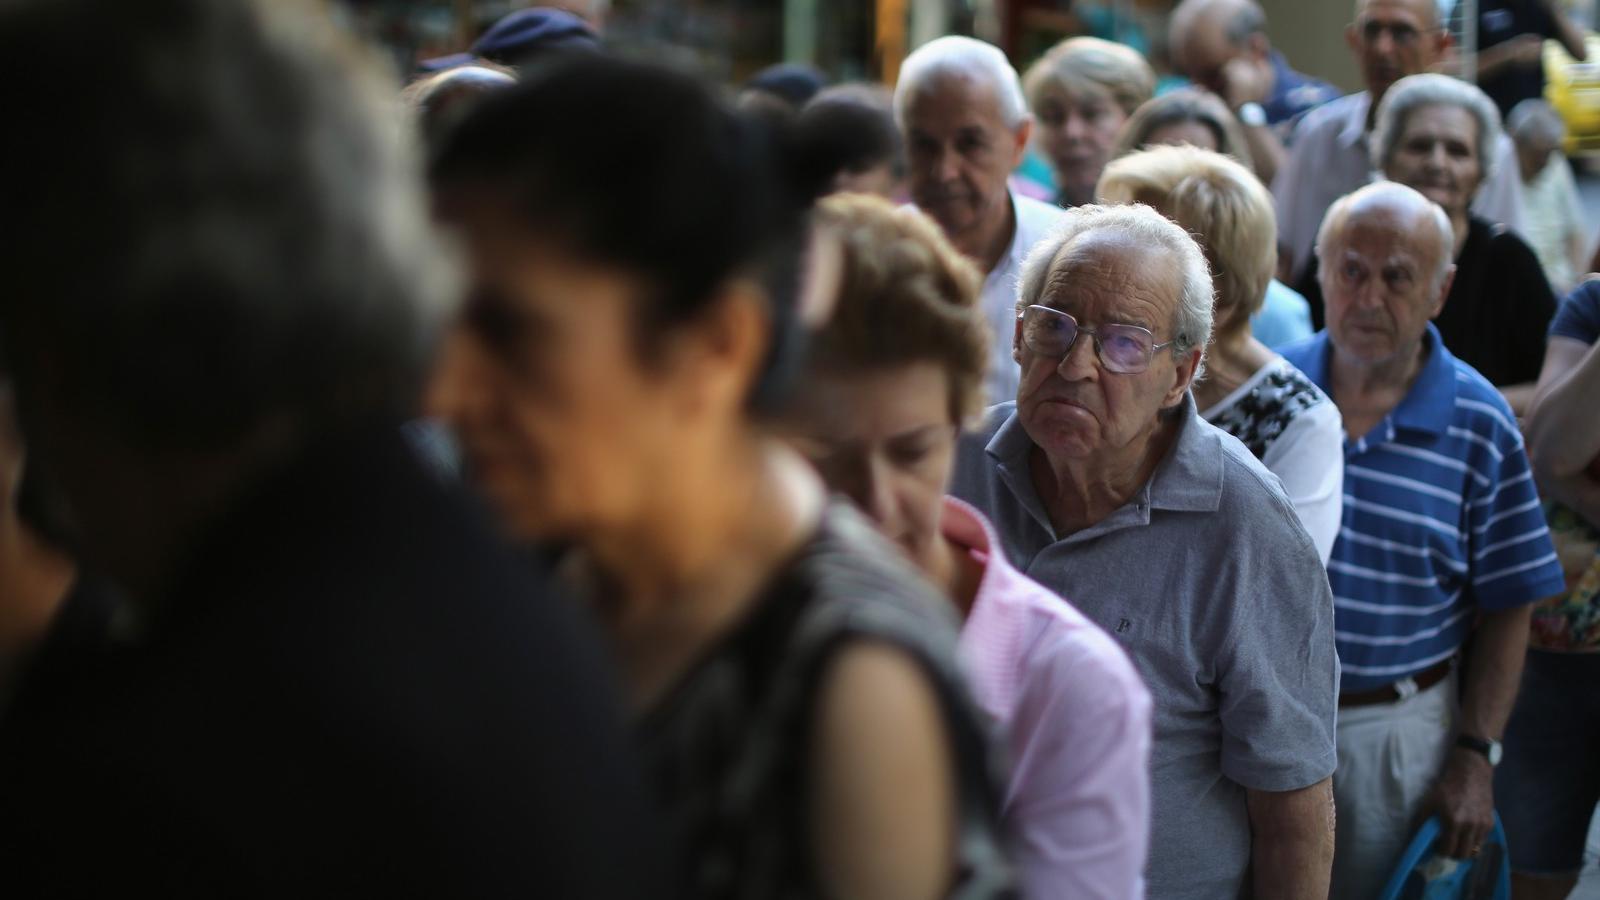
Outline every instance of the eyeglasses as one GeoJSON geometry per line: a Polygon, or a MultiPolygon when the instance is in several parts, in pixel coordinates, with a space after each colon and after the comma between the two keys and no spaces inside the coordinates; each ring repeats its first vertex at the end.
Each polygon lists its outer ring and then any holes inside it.
{"type": "Polygon", "coordinates": [[[1073,316],[1050,307],[1031,305],[1017,316],[1022,323],[1022,342],[1029,350],[1044,357],[1061,360],[1070,352],[1080,334],[1086,334],[1093,339],[1098,358],[1108,371],[1121,374],[1139,374],[1147,369],[1156,351],[1172,345],[1173,341],[1156,343],[1154,334],[1143,327],[1125,324],[1105,324],[1096,329],[1083,328],[1073,316]]]}

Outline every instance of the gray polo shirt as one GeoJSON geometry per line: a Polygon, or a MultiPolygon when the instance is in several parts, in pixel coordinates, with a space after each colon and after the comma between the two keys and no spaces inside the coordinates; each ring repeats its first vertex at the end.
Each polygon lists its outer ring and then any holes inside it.
{"type": "Polygon", "coordinates": [[[978,506],[991,519],[1012,562],[1027,575],[1060,594],[1122,642],[1154,698],[1154,742],[1151,759],[1153,824],[1147,875],[1150,898],[1220,898],[1246,895],[1251,837],[1244,789],[1283,791],[1307,787],[1331,775],[1336,764],[1335,725],[1338,667],[1334,646],[1332,594],[1319,555],[1278,482],[1241,443],[1197,416],[1192,396],[1185,398],[1179,435],[1150,480],[1127,504],[1093,526],[1059,538],[1033,487],[1027,462],[1032,442],[1007,402],[991,409],[981,429],[963,438],[951,493],[978,506]]]}

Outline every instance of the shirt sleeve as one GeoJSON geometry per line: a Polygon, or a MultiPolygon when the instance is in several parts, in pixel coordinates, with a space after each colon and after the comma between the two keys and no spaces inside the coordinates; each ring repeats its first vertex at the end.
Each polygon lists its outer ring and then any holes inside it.
{"type": "Polygon", "coordinates": [[[1281,497],[1265,497],[1272,510],[1260,510],[1230,543],[1231,560],[1216,593],[1237,605],[1229,637],[1218,658],[1217,686],[1222,727],[1221,768],[1224,775],[1248,789],[1276,792],[1303,789],[1331,775],[1336,765],[1335,720],[1339,673],[1333,628],[1334,604],[1326,573],[1313,545],[1300,528],[1285,527],[1296,513],[1281,497]]]}
{"type": "Polygon", "coordinates": [[[1344,459],[1342,419],[1335,404],[1327,401],[1308,408],[1298,415],[1268,449],[1263,462],[1280,480],[1302,524],[1314,543],[1323,565],[1328,561],[1341,524],[1344,459]]]}
{"type": "Polygon", "coordinates": [[[1013,766],[1008,823],[1028,897],[1135,898],[1144,896],[1143,873],[1149,841],[1150,791],[1151,697],[1121,649],[1104,633],[1085,631],[1050,634],[1032,651],[1009,737],[1013,766]]]}
{"type": "Polygon", "coordinates": [[[1488,395],[1482,400],[1458,399],[1458,405],[1473,405],[1479,414],[1477,449],[1468,466],[1488,479],[1471,479],[1466,517],[1470,570],[1469,585],[1475,602],[1486,610],[1502,610],[1542,600],[1564,591],[1564,578],[1551,540],[1521,436],[1514,423],[1511,411],[1497,395],[1488,395]]]}
{"type": "Polygon", "coordinates": [[[1550,335],[1575,339],[1587,344],[1592,344],[1600,340],[1600,282],[1586,282],[1571,292],[1562,304],[1550,327],[1550,335]]]}

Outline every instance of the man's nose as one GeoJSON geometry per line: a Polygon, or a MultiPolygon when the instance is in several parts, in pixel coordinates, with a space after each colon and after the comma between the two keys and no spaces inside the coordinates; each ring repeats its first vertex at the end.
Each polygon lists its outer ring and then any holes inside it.
{"type": "Polygon", "coordinates": [[[941,148],[938,152],[935,163],[935,170],[938,180],[942,182],[953,180],[959,176],[959,155],[950,148],[941,148]]]}
{"type": "Polygon", "coordinates": [[[1080,331],[1077,335],[1072,345],[1057,366],[1058,373],[1068,381],[1091,380],[1097,378],[1099,371],[1099,361],[1096,355],[1093,337],[1080,331]]]}

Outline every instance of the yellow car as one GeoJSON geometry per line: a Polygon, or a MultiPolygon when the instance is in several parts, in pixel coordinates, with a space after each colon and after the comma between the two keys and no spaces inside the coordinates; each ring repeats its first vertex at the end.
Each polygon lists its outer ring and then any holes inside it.
{"type": "Polygon", "coordinates": [[[1584,36],[1588,62],[1576,62],[1556,40],[1546,40],[1543,49],[1546,78],[1545,98],[1563,118],[1568,130],[1563,149],[1568,155],[1600,152],[1600,35],[1590,31],[1584,36]]]}

